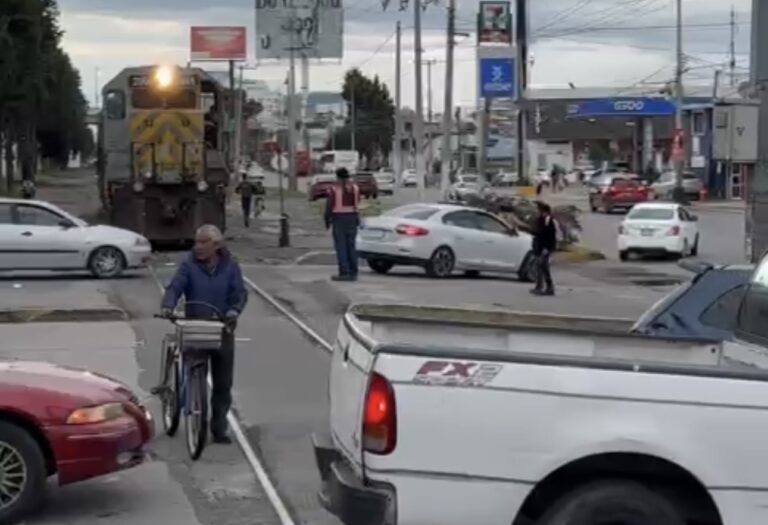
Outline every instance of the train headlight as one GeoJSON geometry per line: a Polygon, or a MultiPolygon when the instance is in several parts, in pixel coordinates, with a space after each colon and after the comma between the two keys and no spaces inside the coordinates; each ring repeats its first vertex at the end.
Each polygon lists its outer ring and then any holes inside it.
{"type": "Polygon", "coordinates": [[[143,173],[144,178],[148,180],[152,178],[152,172],[149,170],[148,170],[143,173]]]}
{"type": "Polygon", "coordinates": [[[207,191],[209,187],[208,183],[204,180],[200,180],[199,182],[198,180],[197,187],[198,191],[202,193],[207,191]]]}
{"type": "Polygon", "coordinates": [[[157,84],[161,89],[165,89],[170,87],[173,85],[175,77],[175,72],[171,66],[159,66],[155,72],[155,80],[157,84]]]}
{"type": "Polygon", "coordinates": [[[133,186],[133,190],[137,193],[139,193],[143,191],[145,187],[144,182],[139,180],[134,182],[133,186]]]}

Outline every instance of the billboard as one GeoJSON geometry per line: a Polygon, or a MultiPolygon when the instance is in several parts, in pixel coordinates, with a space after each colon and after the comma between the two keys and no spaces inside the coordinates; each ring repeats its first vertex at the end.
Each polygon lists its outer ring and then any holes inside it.
{"type": "Polygon", "coordinates": [[[513,99],[517,97],[517,77],[515,69],[515,60],[511,58],[480,58],[480,96],[485,99],[502,98],[511,98],[513,99]]]}
{"type": "Polygon", "coordinates": [[[291,3],[280,0],[256,0],[256,59],[287,59],[292,48],[298,56],[304,55],[313,58],[326,58],[339,59],[343,58],[343,13],[342,0],[295,0],[291,3]]]}
{"type": "Polygon", "coordinates": [[[478,17],[478,43],[501,43],[512,44],[512,21],[510,1],[480,1],[480,11],[478,17]]]}
{"type": "Polygon", "coordinates": [[[247,59],[247,45],[246,28],[240,26],[234,27],[192,26],[190,32],[191,61],[243,61],[247,59]]]}

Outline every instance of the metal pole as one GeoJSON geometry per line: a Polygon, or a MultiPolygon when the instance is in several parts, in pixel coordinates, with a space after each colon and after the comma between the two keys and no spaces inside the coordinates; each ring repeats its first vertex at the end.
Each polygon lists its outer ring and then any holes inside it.
{"type": "Polygon", "coordinates": [[[350,92],[350,106],[351,128],[350,132],[351,138],[351,150],[357,151],[356,142],[357,123],[356,120],[356,101],[355,94],[354,83],[350,83],[350,92]]]}
{"type": "Polygon", "coordinates": [[[730,87],[736,87],[735,74],[736,61],[735,54],[735,47],[736,25],[735,12],[734,7],[732,4],[730,14],[730,45],[729,49],[730,55],[729,63],[730,75],[730,87]]]}
{"type": "Polygon", "coordinates": [[[235,132],[235,141],[234,146],[236,162],[241,162],[243,134],[242,132],[243,124],[243,100],[244,96],[243,91],[243,84],[244,66],[240,66],[239,71],[239,79],[236,96],[235,132]]]}
{"type": "Polygon", "coordinates": [[[395,113],[394,156],[395,192],[399,191],[403,169],[402,133],[401,96],[401,64],[402,42],[402,32],[401,23],[398,21],[396,25],[396,53],[395,76],[395,113]]]}
{"type": "Polygon", "coordinates": [[[414,0],[414,25],[415,29],[414,38],[415,70],[415,99],[416,111],[414,128],[416,155],[417,193],[419,201],[424,199],[424,179],[426,172],[426,168],[424,160],[424,149],[423,145],[424,139],[423,91],[422,82],[422,37],[421,18],[422,4],[421,0],[414,0]]]}
{"type": "Polygon", "coordinates": [[[477,162],[478,172],[481,178],[484,179],[485,175],[487,159],[487,146],[489,131],[489,125],[491,105],[491,99],[487,98],[483,100],[483,107],[481,112],[480,133],[480,139],[477,150],[477,162]]]}
{"type": "MultiPolygon", "coordinates": [[[[280,214],[279,223],[279,239],[278,243],[279,247],[286,247],[290,246],[289,228],[288,218],[285,212],[284,199],[284,176],[282,163],[283,155],[286,149],[284,144],[287,139],[290,143],[290,132],[282,134],[282,140],[278,140],[278,168],[279,190],[279,210],[280,214]]],[[[291,101],[284,97],[281,112],[281,124],[283,116],[286,114],[286,103],[292,105],[291,101]]],[[[290,72],[287,84],[291,84],[290,72]]],[[[290,85],[286,91],[290,92],[290,85]]],[[[291,55],[294,53],[291,49],[291,55]]]]}
{"type": "Polygon", "coordinates": [[[296,91],[295,50],[292,44],[289,54],[290,58],[288,94],[288,148],[289,156],[288,160],[289,168],[289,189],[296,192],[298,188],[297,180],[296,151],[296,128],[297,124],[296,111],[296,91]]]}
{"type": "Polygon", "coordinates": [[[450,0],[448,7],[446,62],[445,81],[444,104],[442,126],[441,167],[441,176],[440,185],[441,193],[446,192],[450,182],[450,174],[452,166],[453,155],[452,146],[452,122],[453,100],[453,84],[455,33],[456,0],[450,0]]]}
{"type": "Polygon", "coordinates": [[[526,153],[527,111],[525,104],[525,98],[528,81],[528,47],[527,0],[516,0],[516,31],[517,57],[519,76],[518,110],[517,125],[517,168],[519,180],[524,184],[529,183],[527,170],[526,153]]]}
{"type": "MultiPolygon", "coordinates": [[[[232,126],[234,128],[237,103],[235,93],[236,88],[235,81],[235,62],[231,59],[229,62],[229,77],[230,97],[231,97],[228,115],[228,121],[232,126]]],[[[228,136],[230,148],[231,166],[236,174],[237,163],[239,159],[236,156],[236,149],[234,135],[234,129],[229,129],[228,136]]]]}
{"type": "Polygon", "coordinates": [[[428,123],[427,138],[428,142],[427,149],[428,153],[427,160],[427,173],[431,184],[433,172],[434,157],[432,125],[433,120],[432,101],[432,67],[436,61],[432,59],[426,61],[428,73],[427,76],[427,96],[428,100],[427,109],[428,118],[427,123],[428,123]]]}
{"type": "MultiPolygon", "coordinates": [[[[682,143],[685,144],[684,135],[682,110],[683,102],[683,63],[684,59],[682,45],[682,0],[676,0],[676,4],[677,18],[676,23],[677,27],[676,36],[676,103],[675,126],[676,130],[675,135],[683,137],[682,143]]],[[[676,177],[673,193],[673,199],[677,202],[681,203],[685,202],[685,197],[682,184],[682,175],[684,163],[681,154],[674,161],[676,177]]]]}
{"type": "Polygon", "coordinates": [[[302,53],[301,60],[302,73],[301,80],[302,101],[301,112],[302,142],[303,141],[304,150],[310,154],[311,150],[309,134],[309,129],[307,126],[307,112],[309,88],[309,76],[310,72],[309,67],[309,59],[306,53],[302,53]]]}

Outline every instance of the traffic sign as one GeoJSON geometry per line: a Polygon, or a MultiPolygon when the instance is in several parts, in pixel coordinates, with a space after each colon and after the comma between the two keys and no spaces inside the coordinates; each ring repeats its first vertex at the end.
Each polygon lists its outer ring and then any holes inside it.
{"type": "Polygon", "coordinates": [[[480,61],[480,89],[481,97],[488,99],[499,98],[517,98],[517,78],[515,64],[515,60],[511,58],[482,58],[480,61]]]}

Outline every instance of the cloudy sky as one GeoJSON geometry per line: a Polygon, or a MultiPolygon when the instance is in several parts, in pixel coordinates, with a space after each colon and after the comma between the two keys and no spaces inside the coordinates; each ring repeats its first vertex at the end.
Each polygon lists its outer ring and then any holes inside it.
{"type": "MultiPolygon", "coordinates": [[[[532,80],[534,87],[567,87],[569,82],[579,87],[649,85],[649,89],[672,78],[674,70],[674,0],[529,0],[533,59],[532,80]]],[[[65,34],[64,45],[82,74],[85,93],[93,100],[96,85],[111,78],[125,66],[156,63],[187,63],[189,25],[246,25],[253,37],[254,0],[58,0],[65,34]]],[[[412,11],[397,12],[398,0],[392,0],[388,13],[382,13],[381,0],[344,0],[345,11],[344,60],[312,64],[311,90],[337,90],[344,71],[356,65],[368,74],[377,74],[393,88],[394,75],[394,29],[397,19],[404,25],[403,103],[412,106],[414,98],[412,11]]],[[[726,68],[730,32],[729,23],[731,5],[736,13],[737,80],[744,80],[748,63],[751,0],[683,0],[688,83],[711,84],[715,69],[726,68]]],[[[474,22],[479,0],[459,0],[458,30],[474,34],[460,42],[456,52],[456,103],[467,107],[475,103],[474,22]]],[[[423,44],[426,58],[437,61],[432,69],[435,111],[443,104],[446,0],[439,0],[425,12],[423,44]]],[[[249,75],[279,87],[286,75],[286,64],[263,64],[249,75]]]]}

